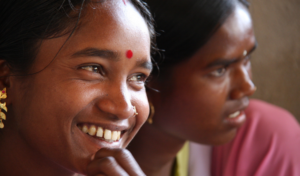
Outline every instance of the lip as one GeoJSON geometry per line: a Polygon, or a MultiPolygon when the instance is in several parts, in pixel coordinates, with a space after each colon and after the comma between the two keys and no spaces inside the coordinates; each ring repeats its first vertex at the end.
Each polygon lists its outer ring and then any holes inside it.
{"type": "Polygon", "coordinates": [[[231,126],[232,127],[238,128],[242,126],[246,120],[246,116],[244,112],[245,111],[240,110],[240,114],[237,116],[233,118],[230,118],[228,115],[225,119],[225,122],[231,126]]]}
{"type": "Polygon", "coordinates": [[[238,105],[235,106],[235,108],[231,108],[226,115],[224,120],[225,122],[226,123],[232,127],[238,128],[242,126],[246,120],[246,116],[244,110],[248,107],[249,103],[249,99],[247,98],[248,99],[244,98],[246,99],[241,100],[238,105]],[[235,117],[228,117],[231,115],[239,111],[241,113],[235,117]]]}

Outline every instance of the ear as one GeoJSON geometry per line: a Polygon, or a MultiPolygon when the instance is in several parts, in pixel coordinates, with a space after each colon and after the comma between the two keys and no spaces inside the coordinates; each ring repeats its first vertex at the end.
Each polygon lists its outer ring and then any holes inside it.
{"type": "Polygon", "coordinates": [[[5,88],[9,88],[10,86],[10,84],[9,77],[11,73],[11,69],[10,69],[8,64],[7,61],[3,60],[0,60],[0,88],[1,90],[5,88]]]}

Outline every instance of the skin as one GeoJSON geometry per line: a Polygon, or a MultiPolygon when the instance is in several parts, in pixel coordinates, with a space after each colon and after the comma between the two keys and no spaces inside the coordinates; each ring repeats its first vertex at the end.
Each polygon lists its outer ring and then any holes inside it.
{"type": "Polygon", "coordinates": [[[152,67],[150,56],[150,37],[147,25],[140,14],[130,2],[124,5],[122,1],[112,0],[88,5],[80,22],[80,26],[60,51],[59,50],[66,40],[69,34],[61,37],[42,41],[37,57],[31,69],[32,72],[43,71],[29,76],[7,76],[11,73],[5,61],[1,60],[1,88],[6,87],[8,96],[6,100],[8,107],[7,119],[4,123],[5,127],[0,134],[0,149],[1,153],[0,164],[1,175],[72,175],[76,172],[91,175],[144,175],[129,152],[119,148],[125,148],[145,121],[149,112],[149,107],[144,85],[146,79],[150,74],[152,67]],[[82,123],[93,124],[115,131],[121,130],[125,132],[118,142],[109,143],[84,134],[77,125],[82,123]],[[130,48],[134,54],[130,60],[126,58],[126,52],[130,48]],[[134,115],[133,105],[137,108],[138,115],[134,115]],[[57,53],[56,58],[51,62],[57,53]]]}
{"type": "Polygon", "coordinates": [[[139,133],[130,145],[130,150],[142,168],[146,175],[170,175],[171,167],[174,161],[176,155],[187,139],[188,140],[203,144],[218,145],[228,142],[234,138],[237,130],[243,123],[245,119],[241,118],[234,120],[228,118],[229,115],[239,110],[242,111],[246,108],[249,102],[248,97],[254,93],[255,87],[251,79],[251,65],[249,59],[249,55],[254,50],[256,41],[254,35],[251,18],[247,9],[242,5],[237,3],[232,13],[205,45],[199,49],[195,55],[183,62],[165,71],[170,76],[164,81],[160,80],[152,83],[152,86],[160,91],[160,93],[149,92],[149,99],[153,104],[155,108],[155,114],[153,118],[153,125],[145,124],[139,133]],[[243,54],[246,49],[248,56],[243,54]]]}

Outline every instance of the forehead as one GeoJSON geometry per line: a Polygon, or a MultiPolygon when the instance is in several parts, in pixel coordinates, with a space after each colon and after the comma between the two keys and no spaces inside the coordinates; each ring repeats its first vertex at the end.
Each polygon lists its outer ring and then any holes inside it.
{"type": "Polygon", "coordinates": [[[113,48],[117,48],[121,46],[131,48],[138,50],[140,49],[148,51],[150,50],[150,37],[148,28],[146,22],[134,6],[129,2],[125,5],[122,0],[108,0],[101,3],[92,3],[88,5],[82,18],[78,29],[75,34],[78,41],[83,45],[87,45],[93,42],[98,44],[101,48],[101,43],[105,44],[105,48],[109,49],[113,48]]]}
{"type": "Polygon", "coordinates": [[[244,50],[248,50],[252,48],[255,44],[255,38],[252,23],[251,17],[249,13],[247,8],[243,5],[239,3],[237,3],[234,8],[232,12],[222,25],[204,46],[200,50],[201,54],[206,54],[217,57],[226,58],[239,57],[244,50]]]}
{"type": "Polygon", "coordinates": [[[221,28],[219,32],[220,37],[222,37],[224,41],[228,42],[231,44],[239,44],[245,40],[250,39],[253,35],[253,30],[251,17],[248,11],[245,6],[239,3],[235,6],[235,7],[232,14],[230,15],[221,28]]]}

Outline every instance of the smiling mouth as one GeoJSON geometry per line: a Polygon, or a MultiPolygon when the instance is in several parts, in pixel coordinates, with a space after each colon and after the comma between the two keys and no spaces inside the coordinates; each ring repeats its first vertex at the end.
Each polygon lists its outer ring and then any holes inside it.
{"type": "Polygon", "coordinates": [[[104,128],[99,126],[93,125],[83,124],[79,124],[78,127],[82,132],[88,134],[88,135],[96,138],[110,143],[119,141],[124,133],[125,133],[125,129],[124,131],[114,131],[107,129],[104,128]]]}

